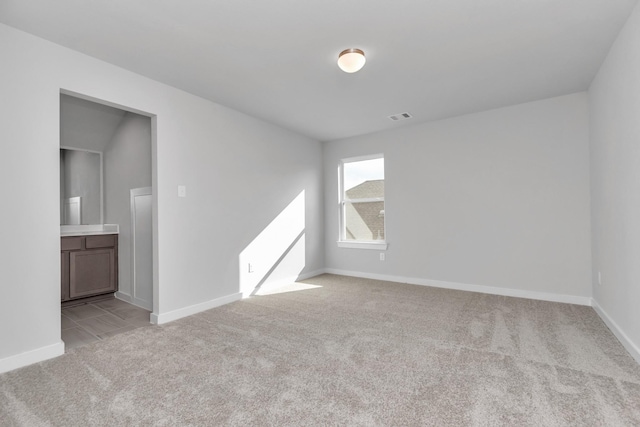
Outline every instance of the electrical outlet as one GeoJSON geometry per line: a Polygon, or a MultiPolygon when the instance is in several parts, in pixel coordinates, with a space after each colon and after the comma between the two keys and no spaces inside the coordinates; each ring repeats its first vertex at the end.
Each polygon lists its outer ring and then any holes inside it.
{"type": "Polygon", "coordinates": [[[248,263],[248,273],[253,273],[254,271],[253,265],[250,263],[248,263]]]}
{"type": "Polygon", "coordinates": [[[602,285],[602,278],[600,270],[598,273],[598,285],[602,285]]]}
{"type": "Polygon", "coordinates": [[[380,262],[381,261],[385,261],[385,253],[383,252],[382,251],[379,255],[380,262]]]}

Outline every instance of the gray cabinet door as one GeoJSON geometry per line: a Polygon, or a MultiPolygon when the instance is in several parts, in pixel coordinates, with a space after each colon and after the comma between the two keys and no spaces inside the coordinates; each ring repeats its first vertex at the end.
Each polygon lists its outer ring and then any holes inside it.
{"type": "Polygon", "coordinates": [[[69,267],[69,252],[61,252],[61,301],[65,301],[69,299],[69,274],[70,276],[69,267]]]}
{"type": "Polygon", "coordinates": [[[116,292],[116,276],[117,272],[115,260],[115,251],[112,247],[111,249],[99,249],[74,252],[70,252],[69,267],[70,265],[69,284],[69,298],[75,298],[103,293],[116,292]]]}

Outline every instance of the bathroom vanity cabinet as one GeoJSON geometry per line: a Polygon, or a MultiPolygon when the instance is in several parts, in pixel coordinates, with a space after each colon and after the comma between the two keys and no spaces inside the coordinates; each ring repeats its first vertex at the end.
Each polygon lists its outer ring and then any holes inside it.
{"type": "Polygon", "coordinates": [[[116,292],[118,288],[118,263],[117,258],[118,234],[101,234],[95,235],[61,237],[61,302],[72,301],[116,292]]]}

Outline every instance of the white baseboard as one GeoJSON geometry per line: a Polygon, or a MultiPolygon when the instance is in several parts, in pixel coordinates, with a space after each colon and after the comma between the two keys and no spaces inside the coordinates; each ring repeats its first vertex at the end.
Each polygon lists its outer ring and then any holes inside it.
{"type": "Polygon", "coordinates": [[[20,368],[29,365],[40,362],[60,356],[64,354],[65,345],[63,341],[54,344],[11,356],[0,360],[0,374],[6,372],[20,368]]]}
{"type": "Polygon", "coordinates": [[[593,303],[593,307],[596,312],[601,318],[607,326],[630,354],[639,364],[640,362],[640,347],[633,342],[622,330],[617,324],[604,310],[598,303],[594,298],[593,303]]]}
{"type": "Polygon", "coordinates": [[[592,306],[592,299],[588,297],[575,296],[522,290],[507,288],[485,286],[442,281],[407,277],[356,272],[329,268],[324,270],[327,273],[348,276],[365,278],[418,285],[489,294],[531,299],[588,306],[592,306]]]}
{"type": "Polygon", "coordinates": [[[151,323],[156,324],[163,324],[204,311],[242,299],[242,293],[235,293],[233,294],[229,295],[212,300],[164,313],[159,314],[153,313],[151,315],[151,323]]]}
{"type": "Polygon", "coordinates": [[[324,269],[319,269],[307,273],[303,273],[299,275],[298,276],[294,281],[304,280],[320,275],[325,273],[327,271],[324,269]]]}
{"type": "Polygon", "coordinates": [[[132,303],[132,299],[130,295],[119,291],[116,291],[114,295],[116,299],[118,299],[124,301],[128,303],[132,303]]]}
{"type": "Polygon", "coordinates": [[[133,298],[128,294],[117,291],[115,294],[115,298],[126,302],[149,311],[152,310],[152,306],[151,308],[146,305],[146,302],[137,298],[133,298]]]}

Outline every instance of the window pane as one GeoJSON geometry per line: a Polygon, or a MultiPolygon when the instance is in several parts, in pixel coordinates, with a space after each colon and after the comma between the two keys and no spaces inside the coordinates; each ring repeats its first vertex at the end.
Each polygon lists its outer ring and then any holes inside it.
{"type": "Polygon", "coordinates": [[[355,203],[345,202],[344,206],[345,232],[345,240],[372,241],[385,239],[384,232],[384,201],[376,201],[374,202],[357,202],[355,203]]]}
{"type": "Polygon", "coordinates": [[[344,180],[344,188],[345,192],[344,197],[348,199],[379,198],[384,198],[384,158],[345,163],[343,172],[344,180]]]}

